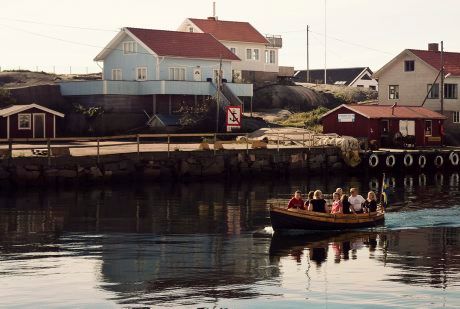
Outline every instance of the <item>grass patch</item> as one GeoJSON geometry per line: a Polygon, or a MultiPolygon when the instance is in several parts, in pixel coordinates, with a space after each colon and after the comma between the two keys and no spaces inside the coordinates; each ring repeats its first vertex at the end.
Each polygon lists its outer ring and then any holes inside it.
{"type": "Polygon", "coordinates": [[[288,118],[282,120],[275,123],[284,126],[296,127],[309,129],[315,132],[322,132],[322,126],[319,122],[319,118],[329,110],[329,109],[321,106],[309,112],[292,113],[288,118]]]}

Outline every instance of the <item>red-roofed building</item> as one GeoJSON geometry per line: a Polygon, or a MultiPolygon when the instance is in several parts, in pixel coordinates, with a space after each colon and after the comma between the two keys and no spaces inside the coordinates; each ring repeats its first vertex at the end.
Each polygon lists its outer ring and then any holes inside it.
{"type": "Polygon", "coordinates": [[[446,137],[449,143],[456,144],[460,143],[460,100],[458,94],[458,89],[460,82],[460,53],[452,52],[444,52],[444,96],[443,105],[441,108],[441,100],[440,77],[438,77],[441,67],[441,54],[438,44],[434,43],[428,45],[428,50],[407,49],[403,51],[380,69],[374,73],[374,77],[378,79],[379,99],[379,104],[388,105],[392,105],[396,103],[399,105],[423,106],[431,110],[443,113],[447,118],[445,122],[446,133],[446,137]]]}
{"type": "Polygon", "coordinates": [[[242,60],[233,64],[233,80],[258,81],[276,80],[279,72],[278,59],[279,50],[282,46],[282,40],[280,36],[264,36],[248,22],[228,21],[220,20],[216,17],[210,17],[206,19],[187,18],[178,29],[180,31],[197,33],[208,33],[212,35],[242,60]]]}
{"type": "MultiPolygon", "coordinates": [[[[197,33],[134,28],[128,27],[121,30],[93,60],[103,63],[103,71],[102,80],[61,82],[60,86],[62,94],[72,102],[85,105],[101,105],[107,113],[126,113],[127,111],[144,115],[164,114],[171,115],[177,113],[183,104],[196,104],[200,102],[205,102],[208,97],[217,97],[218,85],[222,87],[219,96],[221,106],[242,104],[240,97],[252,97],[253,91],[252,84],[232,83],[232,65],[241,61],[239,57],[233,53],[212,35],[208,33],[197,33]],[[222,83],[218,83],[219,69],[222,83]]],[[[145,117],[139,117],[144,123],[137,124],[138,128],[145,123],[145,117]]]]}
{"type": "Polygon", "coordinates": [[[375,140],[381,146],[391,146],[395,140],[395,135],[408,136],[413,136],[412,140],[416,146],[435,146],[442,145],[443,140],[442,131],[443,123],[446,117],[438,113],[419,106],[404,106],[360,105],[356,104],[348,105],[343,104],[336,108],[329,111],[321,117],[321,122],[323,126],[323,133],[336,133],[340,135],[351,136],[359,138],[364,138],[370,141],[375,140]]]}

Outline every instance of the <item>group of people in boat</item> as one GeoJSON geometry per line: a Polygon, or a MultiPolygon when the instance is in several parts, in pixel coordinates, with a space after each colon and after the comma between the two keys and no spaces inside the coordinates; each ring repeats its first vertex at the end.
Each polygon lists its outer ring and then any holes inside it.
{"type": "Polygon", "coordinates": [[[297,209],[324,213],[339,214],[350,214],[371,213],[377,211],[377,200],[375,192],[369,191],[366,199],[361,196],[357,188],[350,188],[350,195],[344,194],[342,188],[337,188],[335,192],[332,195],[332,204],[329,210],[326,200],[323,197],[323,193],[319,190],[309,192],[306,201],[302,200],[302,191],[296,191],[294,195],[288,204],[288,209],[297,209]]]}

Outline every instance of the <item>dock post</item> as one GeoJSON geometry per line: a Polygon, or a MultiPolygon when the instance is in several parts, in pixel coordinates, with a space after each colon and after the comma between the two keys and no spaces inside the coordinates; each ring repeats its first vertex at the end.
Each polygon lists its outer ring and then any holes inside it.
{"type": "Polygon", "coordinates": [[[305,147],[305,135],[306,134],[302,133],[302,146],[305,147]]]}
{"type": "Polygon", "coordinates": [[[167,145],[168,159],[170,156],[170,136],[168,133],[167,138],[167,145]]]}
{"type": "Polygon", "coordinates": [[[9,159],[12,159],[13,157],[13,144],[10,138],[8,142],[9,143],[8,148],[9,152],[8,150],[9,154],[9,159]]]}
{"type": "Polygon", "coordinates": [[[217,135],[218,134],[214,133],[214,147],[213,145],[214,151],[214,157],[216,154],[216,149],[217,135]]]}
{"type": "Polygon", "coordinates": [[[100,161],[100,141],[98,137],[97,142],[97,162],[99,165],[100,161]]]}
{"type": "Polygon", "coordinates": [[[139,162],[140,158],[140,138],[139,134],[136,135],[137,143],[137,159],[139,162]]]}
{"type": "Polygon", "coordinates": [[[47,152],[48,166],[52,165],[51,164],[51,142],[50,138],[48,138],[47,143],[47,152]]]}
{"type": "Polygon", "coordinates": [[[279,150],[280,144],[280,137],[278,133],[277,146],[277,150],[279,153],[280,148],[279,150]]]}
{"type": "Polygon", "coordinates": [[[249,152],[249,138],[247,132],[246,134],[246,149],[247,155],[249,152]]]}

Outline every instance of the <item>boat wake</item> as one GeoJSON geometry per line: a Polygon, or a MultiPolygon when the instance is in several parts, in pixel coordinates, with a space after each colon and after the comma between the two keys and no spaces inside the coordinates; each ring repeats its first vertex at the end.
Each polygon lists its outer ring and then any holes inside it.
{"type": "Polygon", "coordinates": [[[385,218],[385,229],[413,229],[425,227],[460,227],[460,204],[449,208],[438,209],[432,208],[413,211],[407,211],[386,213],[385,218]]]}

